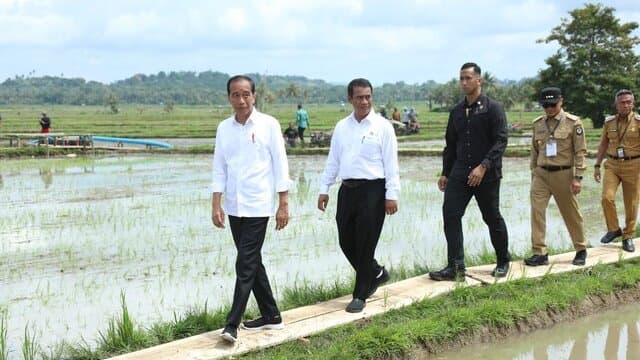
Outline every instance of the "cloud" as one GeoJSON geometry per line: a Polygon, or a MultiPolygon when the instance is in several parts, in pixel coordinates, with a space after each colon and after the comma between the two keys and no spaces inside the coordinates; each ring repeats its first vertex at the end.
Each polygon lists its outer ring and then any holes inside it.
{"type": "Polygon", "coordinates": [[[10,15],[0,14],[0,46],[5,46],[9,45],[13,46],[24,47],[38,46],[50,48],[54,48],[62,45],[76,38],[80,30],[74,20],[58,15],[53,14],[40,16],[34,15],[10,15]]]}

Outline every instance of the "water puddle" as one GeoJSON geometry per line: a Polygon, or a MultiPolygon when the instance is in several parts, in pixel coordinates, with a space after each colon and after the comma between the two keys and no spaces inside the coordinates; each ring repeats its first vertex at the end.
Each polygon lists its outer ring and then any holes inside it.
{"type": "Polygon", "coordinates": [[[460,351],[443,353],[436,356],[437,359],[458,360],[476,359],[493,360],[553,360],[558,359],[581,360],[618,359],[623,360],[640,358],[640,304],[634,304],[624,306],[570,322],[559,323],[551,328],[510,337],[502,342],[473,345],[465,347],[460,351]]]}

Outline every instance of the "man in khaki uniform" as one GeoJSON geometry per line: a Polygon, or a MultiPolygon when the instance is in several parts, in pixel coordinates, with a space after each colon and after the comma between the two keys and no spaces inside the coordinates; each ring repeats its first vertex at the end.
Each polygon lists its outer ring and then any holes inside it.
{"type": "Polygon", "coordinates": [[[609,243],[619,236],[623,236],[622,247],[625,251],[632,252],[636,250],[632,240],[635,234],[638,211],[639,196],[638,195],[640,175],[640,115],[634,112],[634,94],[628,90],[621,90],[616,93],[615,100],[617,115],[613,115],[606,118],[595,164],[594,179],[600,183],[600,166],[606,153],[607,160],[604,164],[604,179],[602,195],[602,204],[608,232],[601,239],[601,243],[609,243]],[[626,227],[622,230],[619,226],[615,204],[615,195],[620,182],[622,186],[626,221],[626,227]]]}
{"type": "Polygon", "coordinates": [[[526,265],[532,266],[547,265],[549,260],[545,243],[546,219],[546,210],[550,197],[553,196],[569,232],[576,254],[573,261],[573,265],[584,265],[587,253],[583,221],[579,208],[576,195],[580,193],[582,176],[585,169],[585,160],[586,150],[584,128],[581,121],[577,116],[567,113],[562,109],[563,101],[560,89],[555,87],[542,88],[540,102],[546,114],[534,119],[530,167],[532,172],[532,178],[530,194],[531,204],[531,235],[533,256],[524,260],[526,265]]]}

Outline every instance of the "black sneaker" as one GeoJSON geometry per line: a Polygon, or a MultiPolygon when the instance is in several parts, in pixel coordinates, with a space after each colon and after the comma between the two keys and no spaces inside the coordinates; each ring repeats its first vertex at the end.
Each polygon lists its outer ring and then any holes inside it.
{"type": "Polygon", "coordinates": [[[614,231],[607,232],[601,239],[600,242],[604,244],[610,243],[612,241],[616,238],[622,235],[622,230],[619,228],[618,230],[614,231]]]}
{"type": "Polygon", "coordinates": [[[492,276],[497,277],[504,277],[508,274],[510,265],[508,262],[503,264],[498,264],[494,270],[492,272],[492,276]]]}
{"type": "Polygon", "coordinates": [[[542,255],[535,255],[534,253],[534,255],[524,260],[524,263],[529,266],[535,266],[548,265],[548,254],[542,255]]]}
{"type": "Polygon", "coordinates": [[[366,297],[367,298],[371,297],[377,290],[379,286],[389,281],[390,277],[389,273],[387,271],[383,266],[377,275],[373,280],[369,290],[366,297]]]}
{"type": "Polygon", "coordinates": [[[459,281],[464,280],[465,275],[465,268],[462,266],[448,266],[441,270],[437,271],[429,272],[429,276],[432,280],[439,281],[452,281],[456,280],[459,281]]]}
{"type": "Polygon", "coordinates": [[[635,247],[633,241],[630,239],[624,239],[622,242],[622,249],[625,251],[629,252],[633,252],[635,251],[635,247]]]}
{"type": "Polygon", "coordinates": [[[237,328],[227,325],[219,336],[226,341],[231,343],[235,343],[237,340],[237,328]]]}
{"type": "Polygon", "coordinates": [[[364,308],[366,304],[365,300],[364,300],[357,298],[353,298],[351,302],[348,305],[345,310],[350,313],[357,313],[361,312],[364,308]]]}
{"type": "Polygon", "coordinates": [[[577,251],[572,263],[577,266],[581,266],[585,265],[586,262],[587,252],[586,250],[579,250],[581,251],[577,251]]]}
{"type": "Polygon", "coordinates": [[[270,318],[262,317],[252,320],[248,321],[244,321],[241,325],[243,329],[252,330],[280,330],[284,328],[284,324],[280,315],[270,318]]]}

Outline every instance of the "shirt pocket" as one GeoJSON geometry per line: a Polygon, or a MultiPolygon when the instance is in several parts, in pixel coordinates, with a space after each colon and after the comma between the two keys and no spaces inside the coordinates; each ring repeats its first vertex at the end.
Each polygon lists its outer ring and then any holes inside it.
{"type": "Polygon", "coordinates": [[[558,152],[561,153],[567,151],[571,152],[573,140],[572,142],[572,132],[575,131],[571,128],[566,127],[562,127],[557,129],[554,133],[554,138],[558,145],[558,152]]]}
{"type": "Polygon", "coordinates": [[[640,130],[639,128],[634,126],[635,127],[629,127],[626,134],[625,133],[625,137],[630,137],[628,138],[636,139],[640,137],[640,130]]]}
{"type": "Polygon", "coordinates": [[[381,149],[381,141],[378,135],[376,134],[372,135],[366,135],[362,137],[360,146],[359,157],[369,160],[378,160],[382,158],[381,149]]]}

